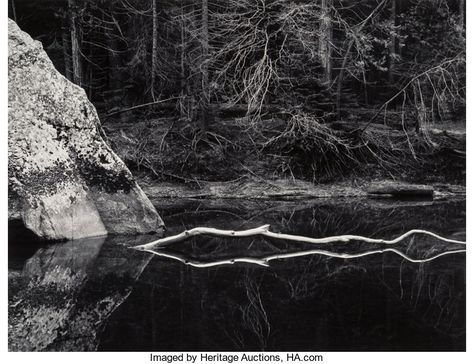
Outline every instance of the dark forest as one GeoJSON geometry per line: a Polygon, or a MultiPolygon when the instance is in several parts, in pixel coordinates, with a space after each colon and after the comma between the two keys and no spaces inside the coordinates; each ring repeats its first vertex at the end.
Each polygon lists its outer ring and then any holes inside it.
{"type": "Polygon", "coordinates": [[[315,182],[327,182],[367,176],[413,180],[464,180],[464,153],[461,141],[446,131],[463,129],[465,116],[465,27],[464,0],[366,0],[357,2],[340,0],[302,1],[270,0],[237,0],[227,1],[185,0],[175,1],[111,0],[107,1],[53,0],[40,1],[14,0],[9,3],[10,16],[26,31],[42,43],[57,69],[69,79],[84,89],[98,111],[103,125],[115,148],[130,167],[155,179],[178,182],[198,180],[231,180],[247,175],[299,178],[315,182]]]}

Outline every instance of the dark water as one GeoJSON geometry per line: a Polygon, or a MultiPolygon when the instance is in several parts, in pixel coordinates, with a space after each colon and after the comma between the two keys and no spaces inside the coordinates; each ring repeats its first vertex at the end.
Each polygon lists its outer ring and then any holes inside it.
{"type": "MultiPolygon", "coordinates": [[[[319,351],[348,350],[352,351],[407,350],[438,351],[465,350],[466,287],[465,282],[465,254],[448,255],[427,263],[410,263],[392,252],[354,259],[341,259],[317,255],[273,261],[268,268],[243,263],[209,268],[195,268],[177,261],[134,250],[131,246],[155,240],[152,235],[135,238],[112,237],[38,246],[29,235],[20,234],[20,229],[12,229],[9,248],[9,350],[193,351],[273,350],[284,351],[319,351]]],[[[465,240],[465,202],[391,202],[360,200],[324,200],[311,203],[268,203],[196,201],[168,207],[158,206],[171,234],[197,226],[233,229],[246,229],[270,223],[272,231],[317,237],[344,234],[355,234],[388,239],[414,228],[426,229],[454,239],[465,240]]],[[[231,239],[201,236],[165,248],[167,252],[202,261],[241,256],[259,256],[310,249],[314,246],[258,237],[231,239]]],[[[445,251],[464,247],[417,235],[396,246],[412,258],[426,258],[445,251]]],[[[354,253],[374,249],[374,245],[351,242],[332,244],[321,248],[337,252],[354,253]]]]}

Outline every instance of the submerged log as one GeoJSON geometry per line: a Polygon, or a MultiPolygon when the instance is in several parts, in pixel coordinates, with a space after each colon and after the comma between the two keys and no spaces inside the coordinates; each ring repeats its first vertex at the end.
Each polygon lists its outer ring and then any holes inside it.
{"type": "Polygon", "coordinates": [[[384,184],[374,185],[367,189],[367,193],[370,195],[380,196],[401,197],[415,197],[432,198],[434,194],[434,190],[432,186],[424,185],[418,185],[402,183],[382,183],[384,184]]]}

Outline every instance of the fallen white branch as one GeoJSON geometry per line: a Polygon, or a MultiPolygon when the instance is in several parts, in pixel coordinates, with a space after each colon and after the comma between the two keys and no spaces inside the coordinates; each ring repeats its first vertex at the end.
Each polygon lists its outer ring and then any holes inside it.
{"type": "Polygon", "coordinates": [[[173,243],[185,240],[191,237],[199,235],[207,235],[229,237],[246,237],[250,236],[261,235],[268,231],[270,225],[264,225],[259,227],[242,231],[226,230],[217,229],[213,228],[201,227],[194,228],[190,230],[187,230],[179,234],[167,237],[145,244],[134,247],[141,250],[150,249],[159,246],[164,246],[173,243]]]}
{"type": "Polygon", "coordinates": [[[428,235],[445,242],[465,245],[466,242],[445,238],[429,231],[417,229],[411,230],[392,240],[377,239],[354,235],[342,235],[323,238],[316,238],[280,233],[276,233],[269,231],[269,225],[264,225],[259,227],[243,231],[225,230],[203,227],[197,227],[183,232],[179,234],[167,237],[145,244],[134,247],[140,250],[147,250],[185,240],[191,237],[199,235],[206,235],[226,237],[245,237],[259,235],[265,236],[277,239],[314,244],[324,244],[338,242],[360,241],[370,243],[391,244],[395,244],[412,235],[419,234],[428,235]]]}

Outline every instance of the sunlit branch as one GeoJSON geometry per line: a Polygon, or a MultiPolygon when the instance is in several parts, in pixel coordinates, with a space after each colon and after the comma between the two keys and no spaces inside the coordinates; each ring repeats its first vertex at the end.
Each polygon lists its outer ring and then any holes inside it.
{"type": "Polygon", "coordinates": [[[183,232],[179,234],[167,237],[142,245],[134,247],[140,250],[150,249],[171,244],[177,242],[182,241],[194,236],[201,235],[206,235],[226,237],[246,237],[258,235],[266,236],[272,238],[300,242],[314,244],[324,244],[338,242],[360,241],[370,243],[377,243],[390,245],[398,243],[411,235],[419,234],[428,235],[445,242],[449,243],[466,245],[466,242],[445,238],[429,231],[418,229],[411,230],[392,240],[381,239],[377,239],[355,235],[342,235],[323,238],[314,238],[302,236],[270,232],[270,225],[264,225],[259,227],[251,229],[239,231],[229,230],[225,230],[203,227],[197,227],[183,232]]]}

